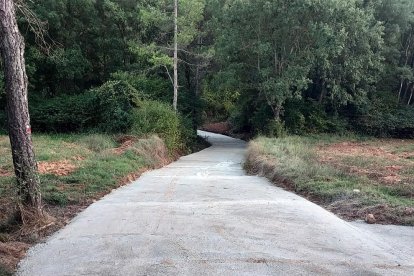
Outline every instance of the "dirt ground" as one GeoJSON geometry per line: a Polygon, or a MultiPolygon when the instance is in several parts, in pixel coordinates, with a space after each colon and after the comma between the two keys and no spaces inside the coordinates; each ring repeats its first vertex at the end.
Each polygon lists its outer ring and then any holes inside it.
{"type": "Polygon", "coordinates": [[[60,160],[62,161],[48,162],[39,162],[38,165],[39,173],[42,174],[52,174],[58,176],[64,176],[68,175],[74,171],[75,171],[77,167],[71,161],[67,160],[60,160]]]}
{"type": "Polygon", "coordinates": [[[230,133],[231,127],[229,123],[227,122],[220,122],[216,123],[209,123],[202,126],[202,130],[204,130],[210,132],[227,135],[231,134],[230,133]]]}
{"type": "Polygon", "coordinates": [[[320,158],[320,162],[330,164],[345,169],[349,172],[354,174],[363,175],[383,183],[392,185],[405,182],[414,185],[414,177],[411,173],[411,170],[414,170],[414,141],[394,140],[380,140],[374,143],[342,142],[318,147],[318,154],[320,158]]]}
{"type": "MultiPolygon", "coordinates": [[[[319,162],[333,166],[347,173],[368,178],[371,182],[370,184],[380,189],[387,189],[404,199],[414,199],[414,141],[387,139],[365,142],[343,142],[319,146],[317,150],[319,158],[319,162]]],[[[388,204],[380,204],[367,207],[363,207],[359,201],[347,200],[335,202],[327,208],[347,219],[356,219],[367,216],[371,213],[375,218],[375,222],[385,224],[398,224],[407,219],[414,217],[414,206],[410,207],[394,207],[388,204]]]]}

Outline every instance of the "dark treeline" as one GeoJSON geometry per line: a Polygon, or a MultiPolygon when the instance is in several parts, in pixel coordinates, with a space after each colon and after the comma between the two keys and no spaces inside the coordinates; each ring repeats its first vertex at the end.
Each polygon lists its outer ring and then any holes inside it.
{"type": "MultiPolygon", "coordinates": [[[[214,0],[179,0],[179,101],[180,119],[187,128],[200,124],[202,118],[209,120],[230,120],[235,131],[279,135],[285,131],[292,133],[358,131],[366,134],[405,137],[414,135],[414,2],[409,0],[214,0]]],[[[37,0],[27,2],[39,19],[46,22],[47,33],[44,44],[36,38],[26,20],[22,16],[19,23],[26,40],[26,59],[30,85],[30,107],[34,129],[41,131],[80,131],[91,129],[108,132],[123,132],[131,129],[140,116],[148,117],[142,110],[149,110],[151,117],[167,116],[173,97],[172,73],[173,17],[173,0],[37,0]]],[[[4,109],[4,96],[0,93],[0,107],[4,109]]]]}
{"type": "Polygon", "coordinates": [[[278,135],[286,129],[291,133],[320,132],[334,132],[350,129],[373,135],[414,136],[414,81],[413,77],[414,53],[414,2],[407,0],[350,0],[326,0],[224,1],[216,0],[214,4],[215,16],[211,23],[215,38],[216,62],[215,72],[210,75],[208,90],[222,93],[211,101],[216,110],[226,110],[235,127],[241,131],[266,133],[270,135],[278,135]],[[213,103],[235,94],[239,96],[235,105],[220,106],[213,103]]]}

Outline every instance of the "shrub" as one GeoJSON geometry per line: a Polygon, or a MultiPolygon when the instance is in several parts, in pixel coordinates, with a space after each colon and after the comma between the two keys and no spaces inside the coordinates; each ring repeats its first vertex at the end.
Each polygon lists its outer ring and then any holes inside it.
{"type": "Polygon", "coordinates": [[[269,137],[273,137],[278,138],[284,137],[286,134],[285,127],[283,122],[279,120],[272,120],[267,126],[267,133],[269,137]]]}
{"type": "Polygon", "coordinates": [[[353,125],[355,130],[361,133],[381,137],[408,138],[414,138],[414,108],[410,107],[400,107],[391,109],[372,108],[368,112],[357,115],[353,125]]]}
{"type": "Polygon", "coordinates": [[[164,102],[171,102],[171,94],[164,92],[172,89],[171,84],[165,81],[165,79],[159,76],[149,76],[146,74],[139,74],[128,72],[121,71],[112,74],[111,76],[113,80],[126,82],[142,94],[144,98],[152,100],[156,100],[164,102]]]}
{"type": "Polygon", "coordinates": [[[31,111],[32,125],[35,130],[46,132],[67,132],[91,130],[110,133],[127,132],[132,125],[133,108],[139,103],[139,93],[131,86],[125,82],[119,81],[113,81],[106,83],[100,87],[93,89],[81,94],[73,95],[63,95],[50,99],[34,98],[30,101],[31,105],[31,111]]]}
{"type": "Polygon", "coordinates": [[[34,98],[30,101],[30,109],[32,126],[36,131],[47,132],[68,132],[84,130],[96,124],[97,119],[96,118],[97,114],[96,105],[97,100],[94,94],[89,92],[77,95],[64,95],[50,99],[34,98]]]}
{"type": "Polygon", "coordinates": [[[194,135],[191,125],[190,125],[168,105],[166,104],[154,101],[144,101],[140,103],[139,107],[134,110],[134,119],[131,131],[132,134],[140,136],[150,134],[150,133],[159,135],[160,137],[164,139],[167,147],[170,151],[177,150],[181,150],[185,149],[185,145],[192,135],[194,135]]]}
{"type": "Polygon", "coordinates": [[[96,97],[97,111],[97,123],[96,128],[101,131],[113,133],[118,132],[126,132],[132,126],[133,114],[133,109],[139,104],[139,92],[126,82],[122,81],[110,81],[98,88],[91,90],[92,94],[96,97]]]}
{"type": "Polygon", "coordinates": [[[325,109],[326,107],[312,100],[303,101],[297,100],[289,100],[286,105],[283,118],[288,132],[294,134],[317,133],[328,133],[345,132],[348,127],[346,120],[335,114],[328,114],[325,109]]]}

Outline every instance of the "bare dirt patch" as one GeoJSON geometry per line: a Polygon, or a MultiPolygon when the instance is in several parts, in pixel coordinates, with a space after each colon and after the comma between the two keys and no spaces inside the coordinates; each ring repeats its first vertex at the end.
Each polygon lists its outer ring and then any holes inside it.
{"type": "Polygon", "coordinates": [[[376,146],[371,145],[367,143],[347,142],[340,142],[342,143],[337,143],[325,146],[319,146],[319,153],[321,154],[322,160],[329,160],[336,156],[357,156],[376,157],[376,156],[384,158],[388,158],[394,160],[398,160],[400,156],[393,154],[382,147],[376,146]]]}
{"type": "Polygon", "coordinates": [[[209,123],[202,126],[202,130],[204,130],[210,132],[227,135],[231,134],[230,133],[231,127],[229,123],[227,122],[220,122],[216,123],[209,123]]]}
{"type": "Polygon", "coordinates": [[[136,140],[132,138],[130,139],[122,140],[121,145],[113,150],[114,153],[118,155],[120,155],[124,153],[126,151],[133,146],[136,140]]]}
{"type": "Polygon", "coordinates": [[[362,142],[345,141],[338,143],[332,143],[332,139],[338,141],[341,137],[327,139],[322,136],[319,142],[315,143],[314,137],[288,137],[279,139],[259,138],[250,143],[245,168],[251,173],[265,176],[277,185],[297,193],[322,206],[343,218],[349,220],[372,218],[371,223],[405,225],[414,225],[414,160],[403,158],[414,151],[414,141],[375,139],[362,142]]]}
{"type": "Polygon", "coordinates": [[[12,173],[9,171],[3,168],[0,168],[0,177],[7,177],[12,176],[12,173]]]}
{"type": "Polygon", "coordinates": [[[75,171],[78,168],[71,161],[67,160],[60,160],[62,161],[46,162],[40,162],[38,163],[39,173],[42,174],[52,174],[58,176],[66,176],[75,171]]]}
{"type": "Polygon", "coordinates": [[[397,146],[408,144],[404,141],[386,140],[379,142],[384,144],[383,146],[367,143],[347,142],[337,143],[329,145],[319,146],[317,150],[320,162],[324,164],[329,164],[354,174],[367,176],[368,177],[387,184],[397,184],[406,180],[408,178],[401,173],[403,170],[410,167],[414,167],[414,162],[407,160],[407,156],[414,155],[414,152],[396,152],[391,150],[397,146]],[[366,160],[364,165],[361,164],[353,165],[349,162],[344,162],[345,158],[352,158],[349,160],[361,161],[366,160]]]}

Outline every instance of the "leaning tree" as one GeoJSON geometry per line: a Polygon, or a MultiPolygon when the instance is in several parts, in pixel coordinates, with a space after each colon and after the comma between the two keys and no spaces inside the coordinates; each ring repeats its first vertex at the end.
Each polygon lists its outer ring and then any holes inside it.
{"type": "Polygon", "coordinates": [[[7,106],[7,112],[8,130],[11,144],[14,168],[18,186],[18,191],[21,202],[25,206],[34,208],[40,211],[42,210],[40,187],[40,181],[38,175],[38,170],[32,143],[30,119],[28,107],[28,79],[26,74],[24,53],[25,47],[24,39],[19,31],[16,18],[15,1],[11,0],[0,0],[0,50],[5,78],[5,87],[7,106]]]}

